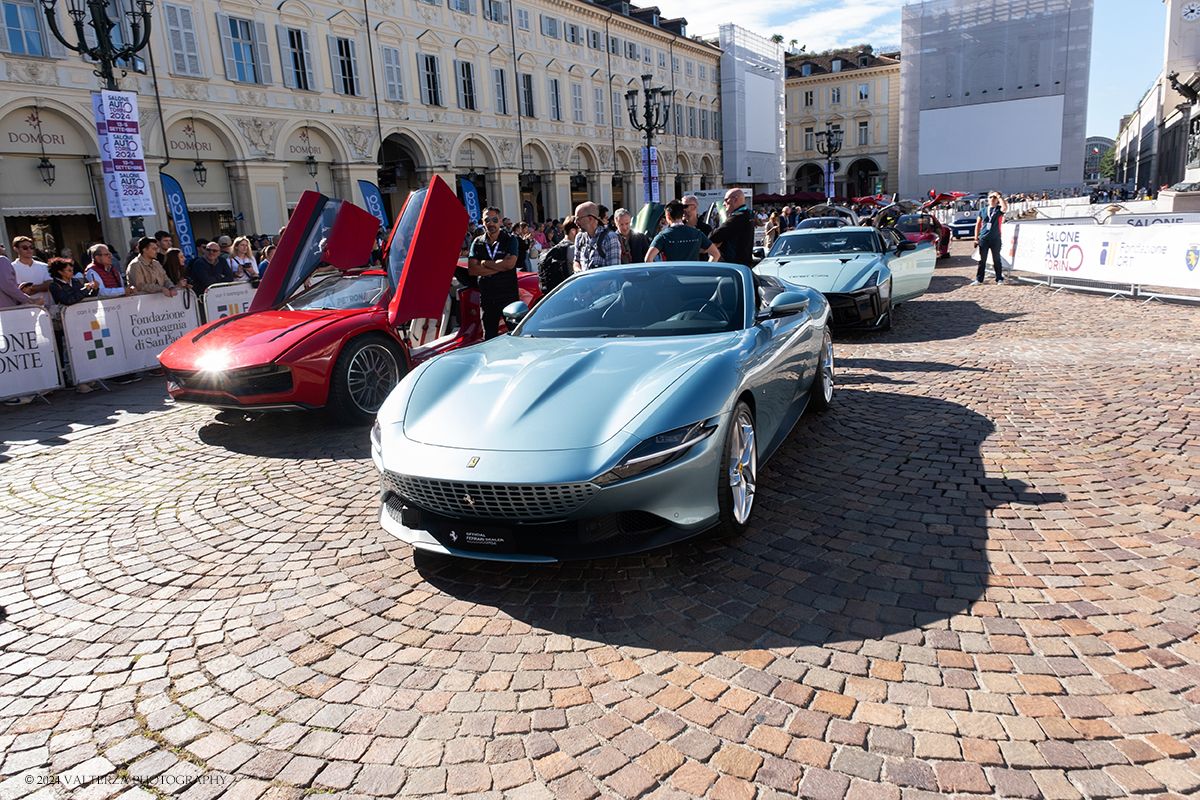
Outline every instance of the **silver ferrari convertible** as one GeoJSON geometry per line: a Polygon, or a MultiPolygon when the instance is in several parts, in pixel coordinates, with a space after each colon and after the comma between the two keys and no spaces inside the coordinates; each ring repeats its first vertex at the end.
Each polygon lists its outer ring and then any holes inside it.
{"type": "Polygon", "coordinates": [[[372,456],[380,475],[382,528],[418,549],[472,558],[514,561],[550,561],[590,558],[655,548],[718,526],[729,532],[743,531],[753,513],[759,466],[780,446],[805,408],[828,409],[834,394],[834,369],[828,305],[821,293],[731,264],[675,263],[610,267],[575,275],[529,310],[520,302],[505,309],[511,334],[437,357],[410,371],[382,406],[372,433],[372,456]]]}

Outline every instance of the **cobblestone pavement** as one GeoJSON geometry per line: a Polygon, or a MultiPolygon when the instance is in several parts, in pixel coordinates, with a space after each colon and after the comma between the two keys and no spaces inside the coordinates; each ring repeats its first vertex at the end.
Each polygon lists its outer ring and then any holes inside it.
{"type": "MultiPolygon", "coordinates": [[[[640,556],[558,566],[498,565],[417,556],[379,530],[366,431],[332,428],[310,415],[279,415],[248,424],[220,420],[210,410],[148,405],[143,417],[48,447],[28,435],[33,407],[0,410],[8,450],[0,505],[0,798],[293,798],[311,790],[366,796],[518,798],[842,798],[894,800],[956,795],[1055,799],[1193,795],[1200,791],[1200,525],[1195,521],[1200,492],[1200,307],[1115,301],[1018,285],[970,287],[965,244],[938,272],[929,296],[900,308],[891,333],[842,338],[836,409],[805,417],[763,474],[757,521],[742,539],[706,538],[640,556]]],[[[90,400],[79,397],[63,413],[86,418],[90,400]]]]}

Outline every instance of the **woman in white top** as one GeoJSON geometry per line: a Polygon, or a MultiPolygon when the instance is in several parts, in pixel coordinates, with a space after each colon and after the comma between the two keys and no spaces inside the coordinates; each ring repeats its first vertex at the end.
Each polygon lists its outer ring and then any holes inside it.
{"type": "Polygon", "coordinates": [[[256,261],[253,255],[248,237],[240,236],[235,239],[232,246],[232,253],[227,258],[228,263],[235,273],[236,280],[247,281],[258,277],[258,273],[256,261]]]}

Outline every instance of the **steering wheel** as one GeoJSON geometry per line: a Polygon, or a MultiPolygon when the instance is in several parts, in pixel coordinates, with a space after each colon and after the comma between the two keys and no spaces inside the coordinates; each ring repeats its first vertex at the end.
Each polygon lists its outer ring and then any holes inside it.
{"type": "Polygon", "coordinates": [[[707,310],[714,310],[716,314],[711,314],[707,315],[709,319],[713,319],[725,323],[729,323],[729,317],[724,308],[710,299],[703,300],[694,300],[690,301],[684,305],[680,312],[672,317],[674,319],[690,319],[704,315],[707,310]],[[693,316],[683,316],[689,312],[694,312],[693,316]]]}

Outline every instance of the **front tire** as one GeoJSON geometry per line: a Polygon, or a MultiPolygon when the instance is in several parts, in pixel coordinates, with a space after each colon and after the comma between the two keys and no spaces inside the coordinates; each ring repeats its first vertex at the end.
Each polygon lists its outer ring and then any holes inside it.
{"type": "Polygon", "coordinates": [[[327,410],[336,421],[348,424],[364,424],[372,421],[390,392],[407,372],[407,364],[395,343],[382,334],[370,333],[353,338],[344,346],[335,364],[331,378],[327,410]]]}
{"type": "MultiPolygon", "coordinates": [[[[827,327],[824,332],[823,339],[818,355],[817,372],[810,390],[810,401],[815,411],[825,411],[832,407],[835,390],[835,375],[832,336],[827,327]]],[[[889,324],[891,313],[889,309],[889,324]]]]}
{"type": "Polygon", "coordinates": [[[741,534],[746,529],[753,510],[757,487],[757,453],[754,415],[745,401],[739,401],[734,409],[727,433],[718,484],[718,503],[721,532],[728,534],[741,534]]]}

